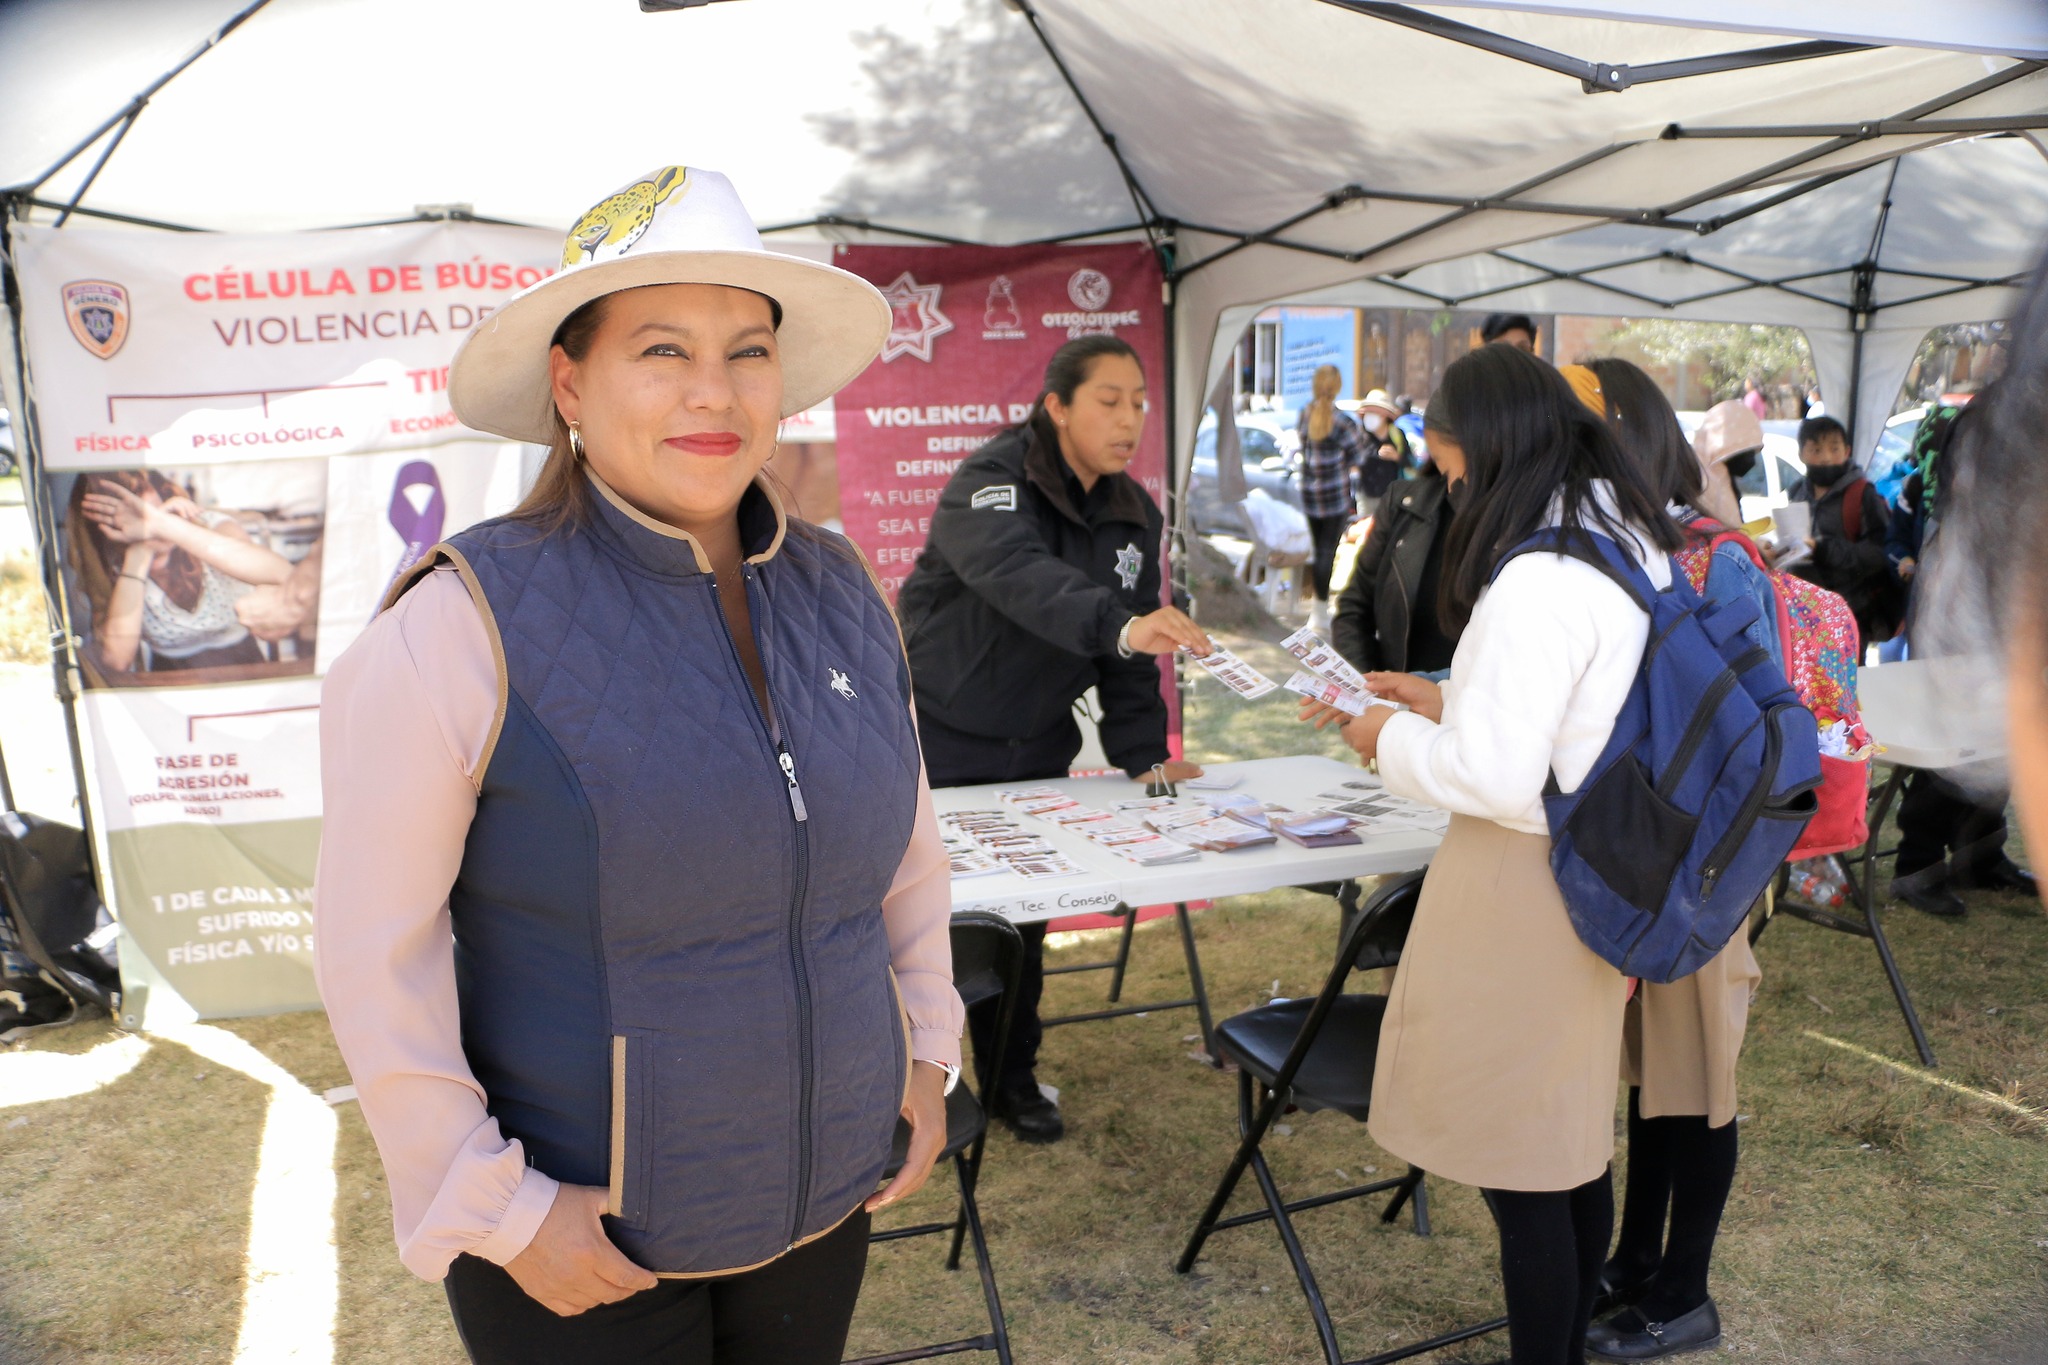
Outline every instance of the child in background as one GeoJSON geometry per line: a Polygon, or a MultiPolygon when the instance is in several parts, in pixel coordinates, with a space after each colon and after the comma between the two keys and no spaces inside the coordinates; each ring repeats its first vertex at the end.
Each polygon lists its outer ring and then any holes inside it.
{"type": "Polygon", "coordinates": [[[1787,492],[1792,501],[1811,504],[1811,560],[1788,569],[1802,577],[1847,599],[1865,644],[1891,639],[1903,622],[1903,590],[1885,550],[1889,513],[1884,499],[1851,458],[1848,434],[1839,421],[1825,416],[1802,421],[1799,431],[1800,458],[1808,473],[1787,492]]]}

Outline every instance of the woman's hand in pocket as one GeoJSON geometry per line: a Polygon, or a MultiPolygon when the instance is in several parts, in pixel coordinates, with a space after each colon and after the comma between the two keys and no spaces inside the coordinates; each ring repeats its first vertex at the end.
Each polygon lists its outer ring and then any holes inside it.
{"type": "Polygon", "coordinates": [[[603,1304],[619,1301],[659,1283],[655,1275],[632,1262],[610,1241],[599,1218],[607,1208],[607,1191],[596,1187],[562,1184],[533,1241],[504,1268],[528,1295],[559,1316],[571,1316],[603,1304]]]}
{"type": "Polygon", "coordinates": [[[868,1198],[865,1207],[871,1214],[913,1194],[925,1184],[946,1141],[947,1133],[946,1105],[944,1093],[946,1074],[940,1067],[926,1063],[913,1063],[909,1090],[900,1112],[912,1129],[904,1166],[884,1189],[868,1198]]]}

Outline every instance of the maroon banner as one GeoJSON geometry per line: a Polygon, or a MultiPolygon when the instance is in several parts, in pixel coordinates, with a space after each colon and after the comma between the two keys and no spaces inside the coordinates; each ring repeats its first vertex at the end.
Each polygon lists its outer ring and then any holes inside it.
{"type": "MultiPolygon", "coordinates": [[[[1040,391],[1045,367],[1061,343],[1084,334],[1113,334],[1133,344],[1148,378],[1153,409],[1129,472],[1164,507],[1166,343],[1162,277],[1154,256],[1143,242],[1014,248],[841,246],[834,263],[875,283],[892,305],[892,331],[879,359],[834,398],[841,521],[846,533],[864,550],[892,599],[925,544],[940,491],[966,455],[1002,429],[1024,420],[1040,391]]],[[[1178,702],[1167,668],[1163,678],[1172,715],[1172,746],[1179,752],[1178,702]]]]}

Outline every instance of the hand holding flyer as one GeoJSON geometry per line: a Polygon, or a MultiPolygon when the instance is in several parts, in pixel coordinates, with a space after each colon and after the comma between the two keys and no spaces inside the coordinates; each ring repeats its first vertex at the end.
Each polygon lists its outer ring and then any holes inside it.
{"type": "Polygon", "coordinates": [[[1297,659],[1305,670],[1360,696],[1369,695],[1365,680],[1337,650],[1307,626],[1284,638],[1280,645],[1297,659]]]}
{"type": "Polygon", "coordinates": [[[1284,685],[1288,690],[1354,716],[1361,715],[1372,698],[1326,679],[1298,669],[1284,685]]]}
{"type": "Polygon", "coordinates": [[[1234,691],[1248,699],[1260,697],[1274,690],[1276,685],[1271,679],[1227,649],[1219,645],[1207,656],[1195,656],[1195,662],[1234,691]]]}

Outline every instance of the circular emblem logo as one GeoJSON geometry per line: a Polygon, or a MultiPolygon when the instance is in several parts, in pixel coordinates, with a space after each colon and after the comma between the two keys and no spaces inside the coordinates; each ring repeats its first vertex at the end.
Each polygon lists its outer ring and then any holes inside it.
{"type": "Polygon", "coordinates": [[[1101,272],[1091,268],[1084,268],[1072,274],[1066,286],[1070,299],[1077,308],[1091,312],[1102,310],[1110,301],[1112,290],[1111,281],[1101,272]]]}

